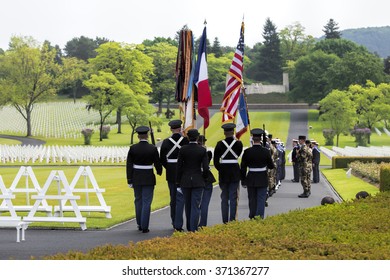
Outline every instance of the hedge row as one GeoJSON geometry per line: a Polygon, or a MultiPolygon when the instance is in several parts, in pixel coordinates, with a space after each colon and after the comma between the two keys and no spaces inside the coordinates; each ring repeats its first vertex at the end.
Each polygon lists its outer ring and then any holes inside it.
{"type": "Polygon", "coordinates": [[[380,169],[380,191],[382,192],[386,191],[390,191],[390,164],[386,165],[382,165],[380,169]]]}
{"type": "Polygon", "coordinates": [[[332,168],[335,169],[343,168],[347,168],[350,163],[355,161],[359,161],[364,163],[369,162],[375,162],[379,164],[380,162],[390,163],[390,157],[370,157],[354,156],[346,157],[338,156],[334,156],[336,157],[332,157],[332,168]]]}
{"type": "Polygon", "coordinates": [[[47,259],[90,259],[116,260],[139,259],[172,260],[220,260],[224,259],[235,260],[273,259],[282,260],[315,260],[324,259],[337,260],[346,259],[361,260],[365,259],[378,260],[386,260],[390,259],[390,192],[382,192],[375,196],[343,203],[323,206],[302,210],[298,210],[264,219],[258,219],[247,221],[238,221],[206,228],[196,233],[176,233],[171,237],[153,239],[125,245],[109,245],[98,247],[86,253],[78,252],[71,252],[48,257],[47,259]]]}

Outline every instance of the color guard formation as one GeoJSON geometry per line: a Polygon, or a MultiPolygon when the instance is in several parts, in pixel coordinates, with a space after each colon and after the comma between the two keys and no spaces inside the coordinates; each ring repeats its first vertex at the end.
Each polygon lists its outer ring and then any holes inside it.
{"type": "MultiPolygon", "coordinates": [[[[240,183],[242,187],[247,189],[249,212],[249,218],[265,218],[265,208],[268,204],[267,199],[273,195],[281,186],[282,182],[285,178],[285,167],[286,159],[284,143],[262,129],[256,128],[251,130],[251,147],[244,150],[242,142],[234,137],[235,124],[227,123],[222,126],[225,138],[217,143],[213,153],[207,150],[206,143],[207,139],[195,129],[188,130],[186,137],[182,133],[182,120],[173,120],[168,123],[173,134],[162,142],[160,151],[153,145],[148,143],[150,127],[142,126],[135,128],[139,139],[139,143],[132,145],[129,150],[126,165],[127,183],[134,191],[134,202],[138,229],[144,233],[149,232],[149,225],[151,206],[156,180],[155,173],[160,176],[164,167],[166,172],[166,179],[170,195],[170,216],[173,229],[177,231],[183,231],[185,213],[187,231],[196,231],[201,227],[207,226],[208,209],[213,189],[213,183],[217,181],[221,192],[221,205],[222,223],[237,220],[237,214],[240,183]],[[212,159],[219,177],[215,179],[209,165],[212,159]]],[[[293,140],[293,148],[288,157],[294,168],[294,175],[293,182],[301,182],[304,192],[297,197],[308,198],[311,193],[311,175],[313,171],[313,183],[319,183],[319,172],[320,152],[317,141],[306,140],[306,136],[299,136],[298,140],[293,140]]]]}

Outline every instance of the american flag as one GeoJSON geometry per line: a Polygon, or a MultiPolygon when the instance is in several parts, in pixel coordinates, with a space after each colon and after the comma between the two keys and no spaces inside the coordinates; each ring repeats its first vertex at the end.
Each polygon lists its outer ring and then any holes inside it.
{"type": "Polygon", "coordinates": [[[240,33],[240,37],[229,72],[229,75],[224,97],[222,103],[221,109],[222,113],[222,123],[227,122],[234,119],[237,111],[238,102],[243,81],[242,80],[243,68],[244,46],[244,22],[242,22],[240,33]]]}

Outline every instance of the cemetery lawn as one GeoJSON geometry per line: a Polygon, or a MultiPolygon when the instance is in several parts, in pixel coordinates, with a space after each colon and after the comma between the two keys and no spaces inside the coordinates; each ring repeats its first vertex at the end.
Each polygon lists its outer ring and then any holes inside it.
{"type": "Polygon", "coordinates": [[[343,200],[346,201],[355,199],[355,194],[361,191],[365,191],[372,195],[379,193],[379,188],[373,185],[368,183],[361,179],[353,175],[348,178],[346,174],[346,169],[321,169],[322,174],[323,174],[343,200]]]}

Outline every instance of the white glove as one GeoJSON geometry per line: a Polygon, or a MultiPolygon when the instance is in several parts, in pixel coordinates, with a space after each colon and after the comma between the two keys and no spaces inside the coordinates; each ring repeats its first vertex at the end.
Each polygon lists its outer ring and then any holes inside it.
{"type": "Polygon", "coordinates": [[[133,188],[133,185],[132,184],[128,184],[129,189],[130,188],[133,188]]]}
{"type": "Polygon", "coordinates": [[[183,193],[181,188],[177,188],[177,192],[181,193],[182,195],[183,193]]]}

